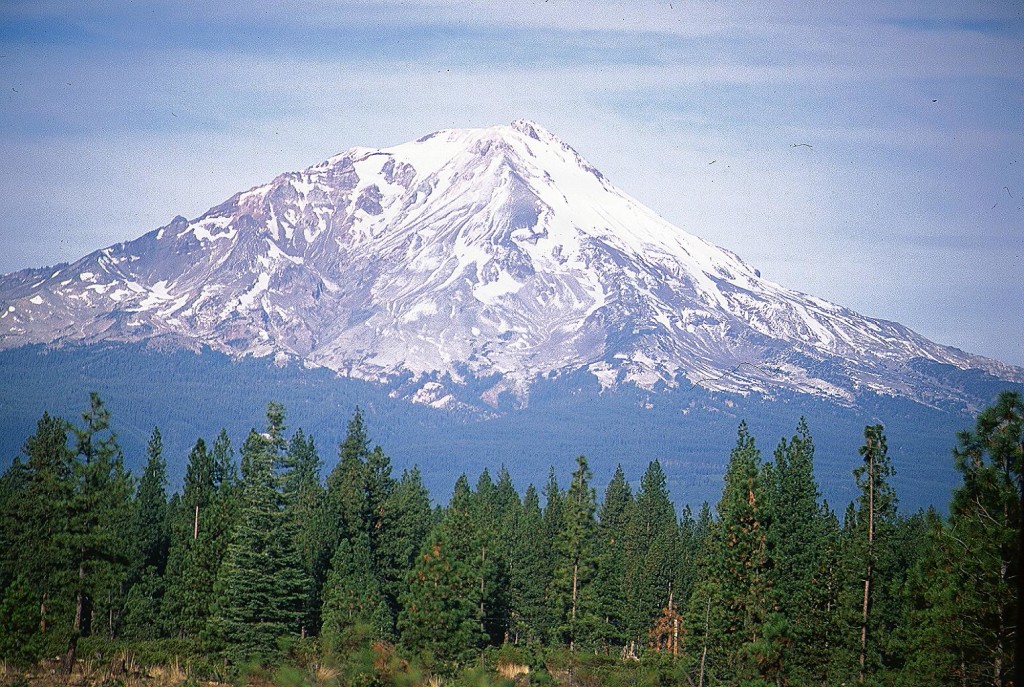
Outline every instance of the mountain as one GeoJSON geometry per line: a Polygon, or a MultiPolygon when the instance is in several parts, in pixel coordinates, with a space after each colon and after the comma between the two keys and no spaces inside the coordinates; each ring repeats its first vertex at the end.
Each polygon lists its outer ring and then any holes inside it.
{"type": "Polygon", "coordinates": [[[974,408],[990,399],[975,399],[954,377],[934,375],[934,364],[979,371],[1010,382],[1024,382],[1024,370],[931,342],[900,324],[861,316],[843,307],[773,284],[734,254],[673,226],[618,189],[570,147],[535,123],[519,120],[508,126],[443,131],[384,150],[357,148],[236,195],[192,221],[180,218],[135,240],[105,248],[68,265],[22,271],[0,278],[0,350],[38,344],[157,341],[197,349],[204,346],[233,356],[274,357],[389,386],[393,396],[441,408],[492,414],[496,408],[525,406],[536,381],[586,369],[605,389],[625,384],[647,389],[693,387],[744,394],[804,393],[852,406],[866,392],[901,397],[936,407],[974,408]]]}

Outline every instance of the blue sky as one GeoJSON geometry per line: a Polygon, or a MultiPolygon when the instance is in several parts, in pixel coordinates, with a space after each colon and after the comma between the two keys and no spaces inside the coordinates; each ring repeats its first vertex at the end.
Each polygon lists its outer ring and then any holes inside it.
{"type": "Polygon", "coordinates": [[[193,218],[234,193],[354,146],[390,146],[445,127],[484,126],[524,117],[536,120],[575,147],[613,182],[682,228],[733,250],[772,280],[875,316],[902,322],[937,341],[1024,366],[1024,269],[1024,7],[1021,3],[907,2],[792,3],[672,2],[281,2],[277,3],[101,0],[89,3],[2,0],[0,9],[0,273],[74,259],[94,249],[143,234],[180,214],[193,218]]]}

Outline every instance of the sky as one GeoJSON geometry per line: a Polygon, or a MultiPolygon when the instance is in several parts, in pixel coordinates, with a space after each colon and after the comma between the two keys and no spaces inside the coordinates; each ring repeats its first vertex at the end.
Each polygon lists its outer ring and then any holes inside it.
{"type": "Polygon", "coordinates": [[[193,218],[238,192],[356,146],[390,147],[442,128],[485,126],[532,118],[574,147],[616,185],[678,226],[735,252],[774,282],[836,302],[870,316],[899,321],[935,341],[1024,366],[1024,2],[968,2],[665,2],[584,0],[268,2],[170,0],[70,2],[0,0],[0,273],[70,261],[101,247],[140,236],[180,215],[193,218]]]}

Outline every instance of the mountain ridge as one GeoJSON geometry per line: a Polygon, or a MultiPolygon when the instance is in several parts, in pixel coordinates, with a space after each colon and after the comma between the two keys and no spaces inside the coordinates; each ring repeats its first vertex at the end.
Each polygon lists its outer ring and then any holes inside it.
{"type": "Polygon", "coordinates": [[[944,381],[922,370],[919,360],[984,372],[1010,382],[1024,382],[1024,370],[929,341],[901,324],[862,316],[844,307],[770,283],[733,253],[674,226],[615,187],[571,147],[532,121],[518,120],[507,126],[445,130],[386,149],[355,148],[235,195],[192,221],[181,217],[134,240],[98,250],[69,265],[26,270],[0,277],[0,351],[25,345],[166,340],[183,347],[209,347],[235,357],[253,356],[295,361],[391,387],[394,396],[442,409],[493,413],[505,396],[524,406],[536,381],[586,369],[605,389],[627,383],[646,389],[698,386],[734,394],[799,392],[851,406],[866,392],[909,398],[925,405],[976,408],[991,400],[972,397],[956,380],[944,381]],[[471,380],[494,380],[482,391],[471,380]]]}

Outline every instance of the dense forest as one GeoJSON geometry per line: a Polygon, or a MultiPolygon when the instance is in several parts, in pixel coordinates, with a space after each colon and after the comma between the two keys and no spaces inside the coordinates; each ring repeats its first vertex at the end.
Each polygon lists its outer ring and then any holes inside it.
{"type": "Polygon", "coordinates": [[[300,428],[289,434],[283,406],[269,404],[264,425],[236,449],[224,431],[210,443],[199,437],[190,451],[182,489],[168,498],[167,465],[158,428],[151,433],[145,470],[137,478],[126,472],[107,409],[95,393],[77,424],[45,413],[0,482],[0,658],[7,681],[81,672],[83,664],[111,666],[92,678],[114,684],[173,665],[180,681],[265,680],[283,685],[549,684],[834,685],[1013,685],[1018,651],[1021,506],[1024,495],[1024,400],[1007,391],[977,417],[975,428],[950,437],[951,456],[962,478],[946,511],[901,512],[891,482],[894,473],[882,425],[866,426],[853,476],[859,496],[850,504],[826,504],[814,478],[814,441],[805,421],[767,457],[741,422],[717,504],[677,512],[657,460],[633,484],[619,468],[598,499],[586,457],[579,456],[569,484],[558,484],[553,468],[545,483],[518,493],[507,469],[458,479],[445,507],[433,506],[416,467],[395,476],[385,451],[372,445],[360,411],[351,418],[333,471],[322,481],[320,449],[300,428]]]}

